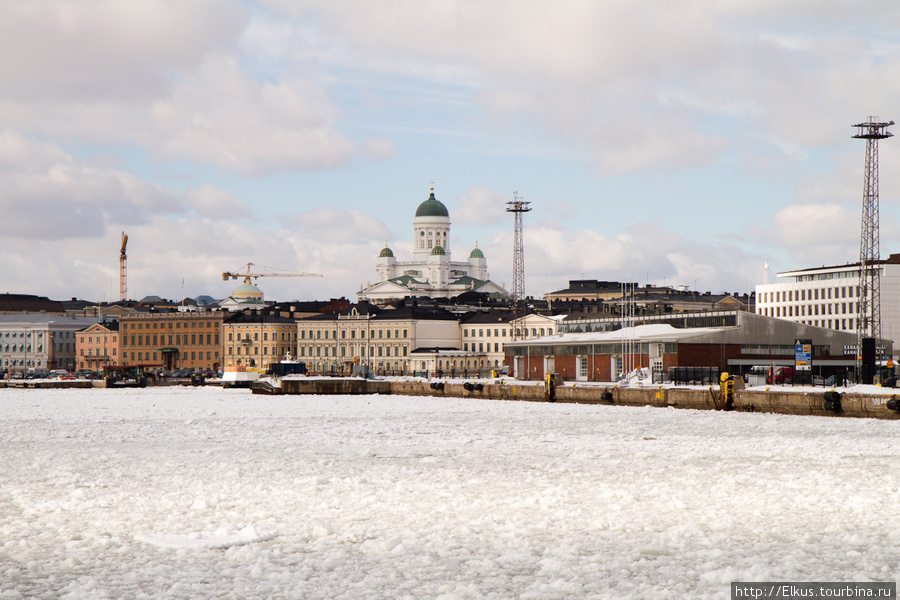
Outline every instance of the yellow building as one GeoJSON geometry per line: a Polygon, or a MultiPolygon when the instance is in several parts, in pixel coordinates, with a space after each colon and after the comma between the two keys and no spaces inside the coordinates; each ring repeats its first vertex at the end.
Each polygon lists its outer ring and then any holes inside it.
{"type": "Polygon", "coordinates": [[[164,369],[189,369],[197,371],[215,370],[221,367],[221,341],[223,311],[173,311],[140,313],[122,316],[120,323],[120,341],[121,363],[126,364],[135,364],[164,369]]]}
{"type": "Polygon", "coordinates": [[[222,325],[223,331],[223,366],[235,366],[256,367],[264,372],[271,363],[277,363],[289,355],[296,356],[297,322],[295,318],[255,311],[247,310],[227,316],[222,325]]]}

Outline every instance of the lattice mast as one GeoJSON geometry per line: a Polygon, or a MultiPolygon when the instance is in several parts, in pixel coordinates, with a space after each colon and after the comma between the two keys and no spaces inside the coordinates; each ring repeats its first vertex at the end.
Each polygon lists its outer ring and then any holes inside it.
{"type": "Polygon", "coordinates": [[[523,237],[523,213],[531,211],[530,202],[523,201],[514,191],[514,199],[508,202],[506,211],[514,214],[514,240],[513,263],[513,281],[511,298],[514,306],[514,325],[512,329],[512,337],[514,341],[519,338],[518,328],[523,326],[521,320],[525,314],[524,250],[523,237]]]}
{"type": "Polygon", "coordinates": [[[869,117],[869,121],[853,125],[858,131],[852,138],[868,140],[865,161],[865,177],[862,212],[860,246],[859,279],[859,293],[857,305],[857,357],[861,356],[863,338],[870,337],[877,341],[881,335],[880,288],[879,195],[878,170],[878,140],[893,136],[886,128],[895,122],[879,122],[877,117],[869,117]]]}

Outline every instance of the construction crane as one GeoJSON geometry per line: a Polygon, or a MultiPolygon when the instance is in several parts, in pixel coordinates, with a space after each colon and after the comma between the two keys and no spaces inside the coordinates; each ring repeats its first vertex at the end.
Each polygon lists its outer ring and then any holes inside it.
{"type": "Polygon", "coordinates": [[[313,273],[289,272],[279,273],[253,272],[252,267],[271,269],[271,267],[266,267],[252,263],[249,263],[241,268],[245,272],[223,272],[222,277],[224,282],[230,279],[244,278],[244,284],[250,284],[252,279],[260,277],[323,277],[323,274],[313,273]]]}
{"type": "Polygon", "coordinates": [[[128,237],[123,231],[122,233],[120,255],[119,261],[120,269],[120,301],[125,301],[127,297],[127,263],[126,248],[128,237]]]}

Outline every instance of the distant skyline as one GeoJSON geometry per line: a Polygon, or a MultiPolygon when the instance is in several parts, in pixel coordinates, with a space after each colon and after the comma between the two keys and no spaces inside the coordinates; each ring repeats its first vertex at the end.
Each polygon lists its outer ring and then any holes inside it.
{"type": "MultiPolygon", "coordinates": [[[[450,209],[453,258],[462,261],[477,244],[486,257],[492,281],[512,288],[513,219],[504,209],[515,192],[532,205],[524,220],[526,294],[536,296],[565,287],[570,279],[626,280],[722,293],[747,293],[779,272],[858,261],[865,146],[851,126],[872,116],[900,122],[900,4],[892,0],[599,2],[344,0],[40,1],[0,3],[0,292],[103,301],[118,300],[120,233],[128,233],[128,298],[227,297],[241,282],[220,277],[250,262],[282,270],[322,273],[324,278],[259,279],[267,299],[286,301],[349,297],[375,277],[375,258],[387,242],[400,260],[411,259],[413,214],[434,180],[435,196],[450,209]]],[[[900,251],[900,138],[879,143],[881,257],[900,251]]]]}

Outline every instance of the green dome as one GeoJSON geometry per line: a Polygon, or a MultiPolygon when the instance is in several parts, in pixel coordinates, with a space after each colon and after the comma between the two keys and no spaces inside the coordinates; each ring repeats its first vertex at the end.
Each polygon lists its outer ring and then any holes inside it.
{"type": "Polygon", "coordinates": [[[433,248],[431,252],[431,255],[446,255],[445,251],[442,246],[438,245],[433,248]]]}
{"type": "Polygon", "coordinates": [[[472,250],[469,256],[471,258],[484,258],[484,254],[483,253],[480,249],[476,247],[476,248],[472,250]]]}
{"type": "Polygon", "coordinates": [[[394,255],[392,251],[389,247],[386,246],[386,247],[382,249],[379,255],[379,257],[394,257],[394,255]]]}
{"type": "Polygon", "coordinates": [[[415,217],[449,217],[448,211],[444,204],[436,199],[432,190],[428,199],[419,205],[416,211],[415,217]]]}

